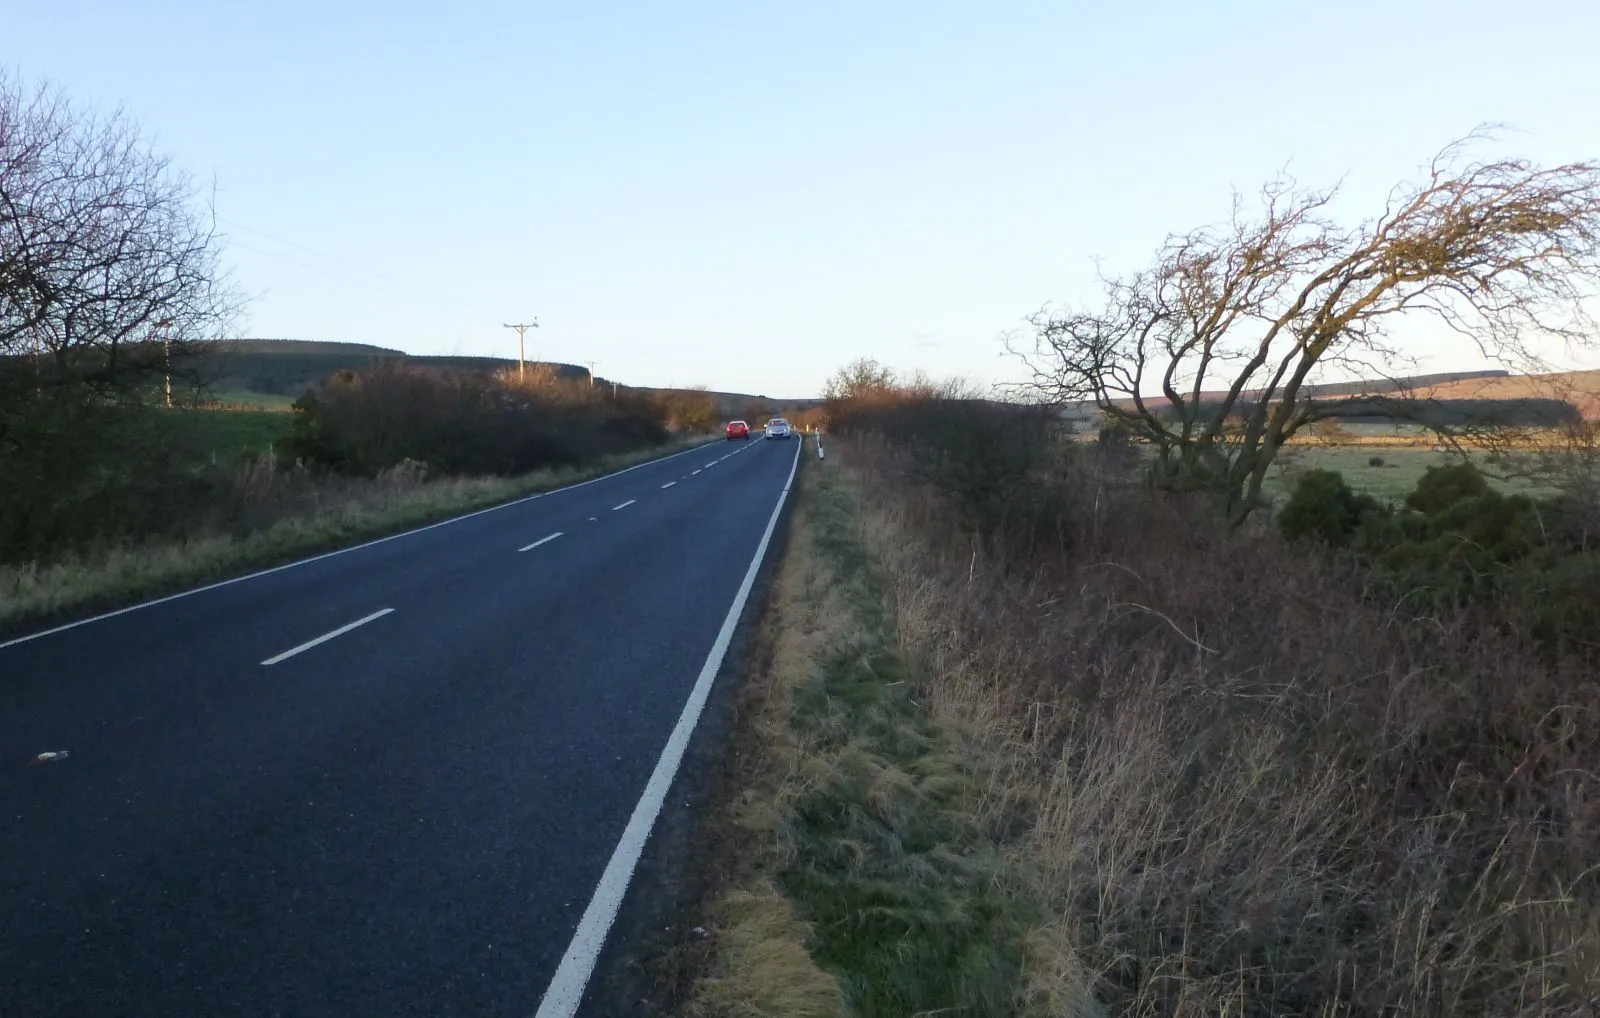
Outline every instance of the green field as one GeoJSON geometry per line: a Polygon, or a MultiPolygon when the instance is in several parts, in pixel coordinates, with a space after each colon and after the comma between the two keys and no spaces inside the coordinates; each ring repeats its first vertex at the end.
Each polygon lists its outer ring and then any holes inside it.
{"type": "MultiPolygon", "coordinates": [[[[1280,456],[1267,477],[1263,490],[1277,505],[1283,499],[1299,474],[1312,469],[1332,470],[1341,473],[1352,488],[1366,492],[1383,501],[1401,503],[1429,467],[1459,461],[1459,454],[1429,448],[1373,445],[1293,446],[1280,456]]],[[[1486,468],[1492,486],[1509,493],[1543,495],[1547,492],[1525,481],[1506,481],[1493,478],[1493,471],[1486,468]]],[[[1481,458],[1471,456],[1482,466],[1481,458]]]]}
{"type": "Polygon", "coordinates": [[[291,415],[278,410],[175,410],[155,416],[162,440],[178,444],[197,465],[231,463],[247,457],[266,453],[287,435],[293,419],[291,415]]]}
{"type": "Polygon", "coordinates": [[[238,406],[255,408],[261,410],[288,411],[297,397],[291,395],[242,391],[227,391],[214,394],[211,398],[217,402],[227,406],[238,406]]]}

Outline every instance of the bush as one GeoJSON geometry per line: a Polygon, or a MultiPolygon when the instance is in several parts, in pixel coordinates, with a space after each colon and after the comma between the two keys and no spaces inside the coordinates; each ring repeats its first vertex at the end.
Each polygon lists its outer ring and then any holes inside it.
{"type": "Polygon", "coordinates": [[[1331,545],[1350,547],[1370,570],[1370,589],[1416,615],[1479,607],[1486,624],[1530,640],[1542,653],[1586,658],[1596,655],[1592,634],[1600,630],[1600,580],[1589,507],[1571,496],[1539,500],[1490,490],[1480,473],[1468,463],[1429,469],[1406,499],[1407,510],[1397,514],[1373,511],[1372,499],[1351,493],[1339,477],[1320,470],[1306,476],[1279,517],[1279,527],[1288,538],[1316,537],[1331,545]]]}
{"type": "Polygon", "coordinates": [[[1353,491],[1339,472],[1319,469],[1306,472],[1295,486],[1287,503],[1277,516],[1279,531],[1290,540],[1317,540],[1332,546],[1346,546],[1367,516],[1378,512],[1380,507],[1371,496],[1353,491]]]}
{"type": "Polygon", "coordinates": [[[548,467],[578,465],[608,455],[665,442],[668,436],[661,409],[646,399],[573,383],[553,382],[525,386],[476,374],[380,364],[365,375],[344,370],[295,402],[293,431],[283,445],[284,454],[345,472],[371,475],[406,460],[416,460],[434,471],[454,475],[509,475],[548,467]]]}
{"type": "Polygon", "coordinates": [[[216,494],[223,472],[203,466],[203,423],[192,413],[64,399],[40,401],[8,415],[8,441],[0,447],[0,563],[55,559],[66,552],[108,545],[131,538],[181,533],[196,509],[216,494]]]}
{"type": "Polygon", "coordinates": [[[1407,496],[1406,503],[1409,508],[1425,513],[1435,513],[1463,499],[1481,496],[1489,490],[1487,483],[1480,472],[1471,463],[1463,462],[1440,466],[1429,466],[1411,494],[1407,496]]]}
{"type": "Polygon", "coordinates": [[[1063,441],[1068,430],[1044,408],[989,400],[954,383],[941,386],[920,382],[905,386],[874,389],[864,396],[836,397],[830,404],[830,429],[842,435],[878,434],[892,440],[900,455],[900,465],[909,479],[933,489],[958,509],[960,516],[976,533],[1029,540],[1048,524],[1048,491],[1062,475],[1049,468],[1071,454],[1063,441]]]}

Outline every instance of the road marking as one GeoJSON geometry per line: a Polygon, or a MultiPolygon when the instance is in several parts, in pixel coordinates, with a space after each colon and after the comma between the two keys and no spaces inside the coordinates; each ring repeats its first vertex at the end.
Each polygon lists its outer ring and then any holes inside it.
{"type": "Polygon", "coordinates": [[[638,500],[631,499],[612,507],[612,511],[617,511],[625,508],[635,503],[638,500]]]}
{"type": "Polygon", "coordinates": [[[650,833],[664,803],[752,589],[795,478],[800,456],[797,446],[790,473],[746,573],[677,722],[600,880],[536,1013],[536,1018],[573,1018],[650,833]]]}
{"type": "Polygon", "coordinates": [[[224,580],[137,603],[132,605],[0,642],[0,650],[108,619],[190,596],[245,582],[378,545],[408,537],[537,499],[552,496],[604,481],[620,475],[694,453],[702,452],[709,441],[684,450],[643,462],[627,468],[560,488],[523,497],[391,535],[224,580]]]}
{"type": "Polygon", "coordinates": [[[703,469],[708,469],[716,465],[717,461],[708,462],[703,469]]]}
{"type": "Polygon", "coordinates": [[[530,544],[519,548],[519,552],[526,552],[563,536],[563,532],[555,532],[530,544]]]}
{"type": "Polygon", "coordinates": [[[262,666],[272,666],[306,651],[393,612],[393,608],[384,608],[325,634],[261,662],[262,666]]]}
{"type": "Polygon", "coordinates": [[[675,485],[678,481],[671,481],[661,486],[661,489],[669,488],[675,485]]]}
{"type": "Polygon", "coordinates": [[[690,476],[698,475],[701,471],[701,469],[697,469],[692,471],[690,476]]]}

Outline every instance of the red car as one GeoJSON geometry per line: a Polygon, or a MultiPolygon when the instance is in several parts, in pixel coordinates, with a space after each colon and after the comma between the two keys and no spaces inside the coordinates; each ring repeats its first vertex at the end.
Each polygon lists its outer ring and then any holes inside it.
{"type": "Polygon", "coordinates": [[[726,430],[726,439],[731,440],[738,439],[749,440],[751,436],[749,426],[746,421],[738,420],[728,422],[726,430]]]}

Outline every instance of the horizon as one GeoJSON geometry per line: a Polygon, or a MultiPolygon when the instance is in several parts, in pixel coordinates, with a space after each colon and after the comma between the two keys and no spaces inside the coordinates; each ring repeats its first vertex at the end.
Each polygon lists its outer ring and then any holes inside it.
{"type": "MultiPolygon", "coordinates": [[[[1423,389],[1442,384],[1494,378],[1525,379],[1543,379],[1562,378],[1577,374],[1600,373],[1600,367],[1530,372],[1502,366],[1487,366],[1467,369],[1444,369],[1391,376],[1372,375],[1336,381],[1310,383],[1312,397],[1320,389],[1361,383],[1415,386],[1423,389]]],[[[220,343],[275,343],[343,346],[373,350],[406,357],[468,358],[490,360],[509,366],[517,364],[517,359],[499,354],[435,354],[340,340],[255,336],[231,336],[214,340],[220,343]]],[[[719,395],[765,399],[780,403],[820,402],[823,398],[820,390],[813,394],[777,396],[764,392],[708,386],[661,386],[645,385],[612,378],[596,372],[594,376],[597,381],[614,382],[629,388],[644,389],[686,389],[702,388],[719,395]]],[[[529,358],[528,363],[587,370],[587,365],[575,362],[529,358]]],[[[1160,392],[1144,394],[1146,400],[1161,402],[1166,399],[1160,392]]],[[[1202,390],[1202,396],[1216,396],[1226,392],[1221,388],[1202,390]]],[[[989,390],[983,398],[1004,400],[1004,393],[989,390]]],[[[1257,394],[1258,390],[1246,389],[1243,394],[1247,397],[1257,394]]],[[[1129,399],[1118,397],[1112,402],[1125,403],[1129,399]]],[[[1088,406],[1086,401],[1066,406],[1088,406]]],[[[1510,397],[1482,397],[1490,400],[1510,397]]]]}
{"type": "MultiPolygon", "coordinates": [[[[992,384],[1021,376],[1000,341],[1039,308],[1092,301],[1096,258],[1117,275],[1143,266],[1167,234],[1218,221],[1236,189],[1249,193],[1284,168],[1309,187],[1344,181],[1338,217],[1353,224],[1443,145],[1488,122],[1509,125],[1491,150],[1550,164],[1590,158],[1600,129],[1600,89],[1587,74],[1585,41],[1600,25],[1600,9],[1573,1],[1526,4],[1510,22],[1488,3],[1390,5],[1364,0],[1335,18],[1243,0],[1200,11],[1171,1],[1149,10],[1076,12],[1038,1],[991,11],[901,3],[757,11],[723,0],[672,11],[544,10],[486,1],[439,13],[419,4],[284,4],[265,11],[178,3],[159,15],[94,0],[71,18],[45,6],[12,14],[13,39],[29,39],[27,54],[0,54],[31,84],[52,83],[84,109],[126,108],[155,147],[207,185],[237,280],[255,297],[239,330],[257,335],[333,336],[421,355],[516,356],[507,322],[539,320],[527,339],[529,357],[582,365],[637,386],[809,392],[855,356],[873,357],[897,370],[992,384]],[[1339,81],[1293,74],[1302,65],[1342,69],[1339,81]],[[246,40],[273,60],[242,60],[246,40]]],[[[1426,327],[1407,330],[1421,372],[1486,367],[1464,344],[1426,327]]],[[[1596,351],[1547,351],[1560,369],[1600,366],[1596,351]]]]}

